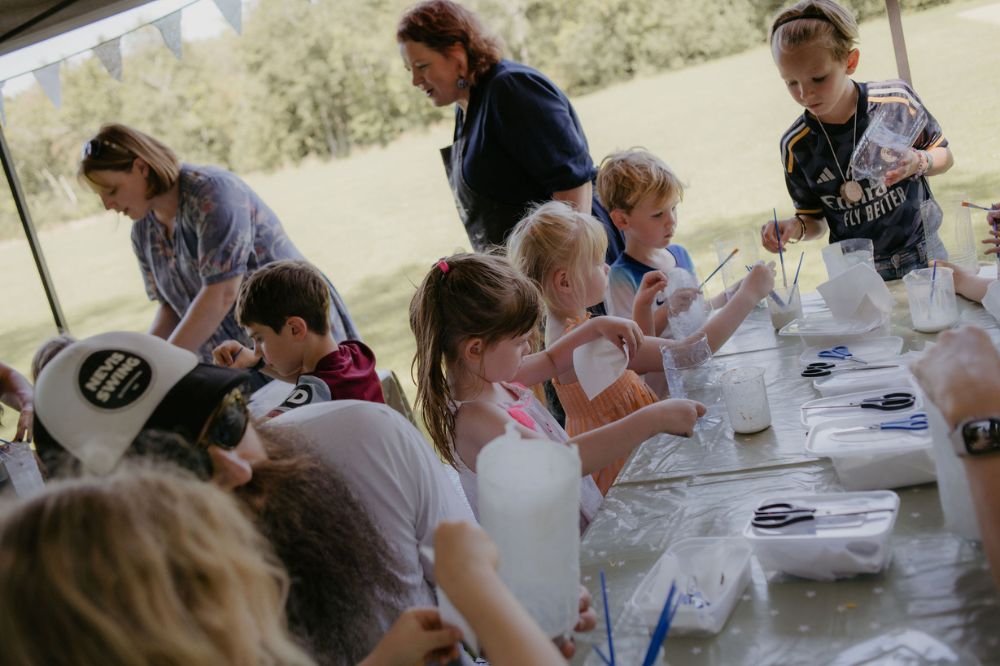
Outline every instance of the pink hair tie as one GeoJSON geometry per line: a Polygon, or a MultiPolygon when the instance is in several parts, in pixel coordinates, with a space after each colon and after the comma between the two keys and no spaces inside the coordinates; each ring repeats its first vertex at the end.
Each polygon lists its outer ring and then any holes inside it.
{"type": "Polygon", "coordinates": [[[446,274],[449,272],[450,268],[448,264],[445,259],[441,259],[434,265],[440,269],[442,273],[446,274]]]}

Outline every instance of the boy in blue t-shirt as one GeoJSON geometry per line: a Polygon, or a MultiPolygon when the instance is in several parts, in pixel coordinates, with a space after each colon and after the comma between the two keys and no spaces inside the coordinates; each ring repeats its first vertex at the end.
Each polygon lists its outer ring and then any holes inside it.
{"type": "MultiPolygon", "coordinates": [[[[666,328],[668,308],[655,301],[667,283],[667,272],[680,268],[690,273],[693,283],[695,272],[691,257],[682,246],[670,244],[677,227],[676,208],[683,196],[683,185],[671,169],[660,159],[644,149],[634,148],[609,155],[602,162],[596,184],[598,197],[625,238],[625,250],[610,267],[607,305],[609,314],[635,319],[646,335],[657,335],[666,328]]],[[[671,297],[671,307],[675,312],[686,310],[697,296],[696,288],[676,289],[671,297]]]]}

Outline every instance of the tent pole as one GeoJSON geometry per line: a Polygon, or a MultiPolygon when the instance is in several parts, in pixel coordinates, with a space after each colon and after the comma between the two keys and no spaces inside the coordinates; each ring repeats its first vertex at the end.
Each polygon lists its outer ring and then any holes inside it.
{"type": "Polygon", "coordinates": [[[898,74],[901,79],[905,80],[908,84],[913,85],[909,64],[902,23],[900,5],[899,0],[886,0],[885,2],[889,21],[898,74]]]}
{"type": "Polygon", "coordinates": [[[51,276],[48,270],[38,238],[16,172],[13,160],[2,127],[0,127],[0,160],[13,198],[29,245],[57,328],[60,333],[68,332],[68,324],[62,311],[51,276]]]}

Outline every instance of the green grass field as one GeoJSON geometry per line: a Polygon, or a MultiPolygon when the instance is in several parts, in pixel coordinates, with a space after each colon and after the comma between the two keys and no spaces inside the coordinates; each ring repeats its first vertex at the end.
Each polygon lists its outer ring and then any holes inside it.
{"type": "MultiPolygon", "coordinates": [[[[246,179],[279,214],[290,234],[307,257],[322,268],[340,289],[381,366],[394,369],[407,387],[414,345],[407,323],[407,306],[415,285],[435,259],[467,246],[436,150],[450,140],[450,125],[443,124],[405,137],[382,149],[359,153],[344,161],[307,163],[272,174],[249,174],[246,179]]],[[[715,265],[714,241],[742,228],[756,231],[776,206],[780,216],[791,212],[778,157],[778,138],[800,112],[778,78],[765,45],[745,53],[693,67],[626,82],[574,100],[596,161],[612,150],[641,144],[665,158],[687,183],[677,241],[691,251],[703,275],[715,265]]],[[[1000,198],[1000,183],[995,170],[1000,142],[1000,92],[984,75],[1000,64],[1000,3],[962,2],[903,16],[915,88],[944,128],[956,158],[955,168],[931,181],[948,217],[952,202],[965,198],[986,203],[1000,198]]],[[[43,246],[74,334],[82,336],[113,329],[143,330],[152,316],[128,242],[129,220],[110,214],[65,225],[42,235],[43,246]]],[[[0,332],[0,358],[26,372],[35,347],[55,330],[25,242],[0,243],[8,303],[0,332]]],[[[858,80],[893,78],[896,71],[887,22],[883,19],[863,24],[858,80]]],[[[807,252],[801,280],[808,291],[823,279],[819,241],[798,246],[807,252]]],[[[7,413],[1,433],[10,434],[13,417],[7,413]]]]}

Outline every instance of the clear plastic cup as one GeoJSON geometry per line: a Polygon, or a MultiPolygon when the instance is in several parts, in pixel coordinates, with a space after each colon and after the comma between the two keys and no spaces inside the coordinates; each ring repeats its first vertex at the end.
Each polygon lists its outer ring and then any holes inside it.
{"type": "Polygon", "coordinates": [[[873,242],[869,239],[848,239],[831,244],[822,249],[821,253],[827,269],[828,277],[831,279],[857,264],[862,263],[869,265],[874,272],[875,268],[873,242]]]}
{"type": "Polygon", "coordinates": [[[766,300],[772,324],[776,331],[795,320],[802,317],[802,308],[800,291],[796,284],[786,288],[776,285],[771,294],[767,296],[766,300]],[[773,297],[778,296],[779,301],[773,297]]]}
{"type": "Polygon", "coordinates": [[[771,423],[771,416],[764,378],[765,369],[760,367],[745,367],[730,370],[721,375],[722,392],[731,425],[735,433],[744,434],[756,433],[769,427],[771,423]]]}
{"type": "Polygon", "coordinates": [[[953,326],[959,319],[951,269],[939,266],[935,268],[925,268],[912,271],[904,276],[903,280],[906,287],[913,329],[921,332],[937,332],[953,326]]]}
{"type": "Polygon", "coordinates": [[[696,424],[695,429],[697,431],[721,420],[718,406],[721,401],[719,386],[719,370],[712,362],[712,351],[705,334],[700,335],[687,339],[671,346],[665,346],[661,348],[664,369],[670,398],[685,398],[699,401],[705,405],[707,412],[696,424]]]}
{"type": "Polygon", "coordinates": [[[738,254],[725,264],[720,271],[726,292],[746,276],[745,265],[752,265],[759,260],[760,237],[751,230],[747,229],[735,232],[714,242],[718,262],[722,263],[729,256],[733,249],[739,249],[738,254]]]}

